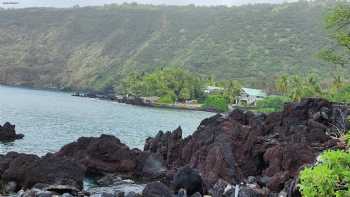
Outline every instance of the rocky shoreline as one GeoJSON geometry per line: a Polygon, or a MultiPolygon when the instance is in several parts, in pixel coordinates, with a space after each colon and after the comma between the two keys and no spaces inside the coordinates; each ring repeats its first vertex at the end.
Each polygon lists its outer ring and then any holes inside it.
{"type": "Polygon", "coordinates": [[[121,196],[165,197],[180,196],[198,196],[209,195],[215,197],[278,197],[301,197],[297,187],[299,171],[306,166],[313,165],[322,151],[330,149],[343,149],[347,146],[338,136],[349,129],[349,123],[347,119],[349,112],[348,107],[344,106],[321,99],[305,99],[301,102],[287,104],[282,112],[267,114],[260,114],[247,111],[235,110],[227,114],[218,114],[203,121],[193,135],[183,138],[181,128],[165,133],[161,131],[154,137],[146,140],[144,150],[131,149],[117,138],[109,135],[102,135],[98,137],[81,137],[75,142],[63,146],[58,152],[40,157],[35,155],[23,154],[13,152],[0,156],[1,193],[26,197],[31,196],[110,196],[114,197],[121,196]],[[90,177],[100,184],[116,188],[121,184],[130,184],[133,191],[122,192],[117,189],[109,192],[96,193],[84,191],[83,181],[85,177],[90,177]]]}
{"type": "Polygon", "coordinates": [[[169,104],[155,103],[145,102],[142,98],[138,97],[130,96],[129,97],[125,96],[116,96],[113,94],[109,94],[99,93],[101,94],[95,93],[84,93],[76,92],[72,94],[72,96],[79,97],[91,98],[104,100],[117,102],[120,103],[138,106],[149,107],[161,108],[170,109],[178,109],[182,110],[199,111],[212,112],[214,113],[219,112],[214,109],[206,109],[196,106],[184,104],[169,104]]]}

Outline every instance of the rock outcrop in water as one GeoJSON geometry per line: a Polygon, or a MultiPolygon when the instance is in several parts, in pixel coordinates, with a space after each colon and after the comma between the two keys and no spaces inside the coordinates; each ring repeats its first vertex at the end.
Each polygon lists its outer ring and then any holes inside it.
{"type": "Polygon", "coordinates": [[[6,122],[2,127],[0,124],[0,141],[2,142],[6,142],[13,141],[19,139],[21,139],[25,136],[22,134],[16,134],[15,127],[15,125],[13,125],[8,122],[6,122]]]}
{"type": "Polygon", "coordinates": [[[165,133],[161,132],[154,138],[146,139],[145,150],[159,156],[170,171],[186,165],[199,170],[206,184],[207,189],[211,188],[221,180],[229,184],[250,183],[255,194],[263,196],[273,193],[285,192],[292,196],[298,196],[295,186],[296,179],[300,170],[303,166],[313,164],[320,153],[327,149],[343,148],[345,145],[339,140],[330,136],[338,136],[340,131],[345,131],[348,126],[345,121],[348,112],[346,108],[322,99],[306,99],[299,103],[293,103],[286,105],[283,111],[267,115],[263,114],[256,114],[238,109],[226,115],[217,115],[203,121],[194,134],[184,139],[181,138],[181,129],[165,133]]]}
{"type": "MultiPolygon", "coordinates": [[[[72,143],[66,145],[58,152],[54,154],[49,154],[41,158],[34,155],[11,153],[0,157],[0,170],[1,180],[4,184],[3,191],[17,191],[21,189],[39,188],[45,192],[68,193],[75,195],[83,188],[82,182],[85,175],[103,175],[107,173],[129,178],[134,178],[145,181],[156,180],[164,182],[153,182],[147,185],[141,194],[131,194],[127,196],[141,196],[154,197],[159,196],[170,197],[174,195],[181,196],[200,196],[204,194],[209,194],[214,197],[232,197],[238,195],[242,197],[254,197],[277,196],[300,197],[297,187],[298,174],[303,167],[314,163],[321,152],[328,149],[340,149],[345,148],[345,144],[336,137],[349,128],[346,118],[349,110],[344,106],[332,103],[322,99],[306,99],[301,102],[287,104],[282,112],[273,113],[266,115],[239,110],[235,110],[225,115],[216,115],[203,121],[193,135],[183,139],[181,127],[172,132],[159,132],[157,136],[146,140],[144,151],[131,149],[114,136],[104,135],[100,137],[83,137],[72,143]]],[[[104,178],[99,182],[113,182],[114,176],[104,178]]],[[[28,190],[27,195],[37,190],[28,190]]]]}

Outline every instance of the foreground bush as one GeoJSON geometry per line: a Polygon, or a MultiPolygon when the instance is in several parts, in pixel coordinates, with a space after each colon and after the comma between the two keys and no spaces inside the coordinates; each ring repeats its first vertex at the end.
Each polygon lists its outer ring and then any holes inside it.
{"type": "Polygon", "coordinates": [[[350,197],[350,154],[347,152],[337,150],[339,151],[328,151],[322,154],[320,160],[322,161],[317,165],[303,170],[300,175],[300,191],[304,197],[350,197]]]}

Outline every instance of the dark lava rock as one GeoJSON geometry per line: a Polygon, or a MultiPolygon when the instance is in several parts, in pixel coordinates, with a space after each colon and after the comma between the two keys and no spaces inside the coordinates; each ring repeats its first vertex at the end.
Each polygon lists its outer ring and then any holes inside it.
{"type": "MultiPolygon", "coordinates": [[[[239,197],[261,197],[266,196],[268,195],[264,195],[260,194],[256,191],[250,188],[246,187],[242,187],[241,189],[240,187],[239,193],[239,197]]],[[[234,197],[234,195],[231,195],[231,197],[234,197]]]]}
{"type": "Polygon", "coordinates": [[[85,168],[78,163],[66,158],[57,157],[49,154],[41,158],[34,155],[22,154],[11,152],[6,155],[0,156],[0,169],[1,181],[4,183],[16,182],[16,191],[20,190],[21,188],[30,189],[36,185],[41,189],[54,192],[61,193],[69,192],[70,193],[76,193],[83,189],[83,181],[85,172],[85,168]]]}
{"type": "MultiPolygon", "coordinates": [[[[161,158],[167,165],[174,164],[179,158],[176,157],[180,154],[180,152],[182,144],[182,130],[180,127],[178,128],[172,132],[163,133],[162,131],[159,131],[155,138],[148,138],[146,141],[144,148],[145,151],[150,151],[157,154],[157,156],[161,158]]],[[[166,166],[171,168],[173,166],[166,166]]]]}
{"type": "MultiPolygon", "coordinates": [[[[161,180],[168,184],[169,177],[173,178],[173,185],[175,190],[184,189],[189,196],[197,192],[204,193],[208,190],[214,195],[232,196],[239,185],[239,197],[245,197],[287,195],[294,197],[300,197],[297,186],[299,172],[305,166],[313,164],[320,153],[326,149],[344,148],[344,143],[332,136],[338,137],[339,133],[348,129],[349,124],[345,118],[348,114],[348,109],[342,105],[329,102],[323,99],[305,99],[301,102],[287,104],[282,112],[277,112],[266,115],[240,110],[235,110],[228,114],[224,115],[219,114],[204,120],[195,132],[190,136],[183,139],[181,127],[172,132],[159,132],[156,137],[147,139],[143,151],[131,149],[114,136],[102,135],[98,138],[92,137],[81,137],[75,142],[66,145],[57,153],[47,155],[41,158],[34,155],[11,153],[0,155],[0,175],[5,187],[9,190],[29,189],[40,185],[40,191],[48,191],[59,194],[68,193],[75,195],[82,189],[85,172],[91,175],[103,175],[107,173],[117,174],[123,177],[142,178],[161,180]],[[224,192],[228,188],[232,193],[224,192]]],[[[143,192],[143,197],[173,197],[171,190],[161,182],[152,182],[146,186],[143,192]]],[[[0,130],[0,138],[5,132],[14,133],[14,125],[6,123],[0,130]]],[[[103,182],[109,182],[115,179],[106,178],[103,182]]]]}
{"type": "Polygon", "coordinates": [[[6,122],[2,127],[0,124],[0,141],[4,142],[13,141],[19,139],[21,139],[25,136],[22,134],[16,134],[15,127],[15,125],[13,125],[8,122],[6,122]]]}
{"type": "Polygon", "coordinates": [[[65,145],[56,155],[60,157],[66,157],[71,158],[86,167],[88,173],[94,175],[94,174],[113,173],[117,173],[132,177],[137,176],[142,176],[142,172],[143,166],[149,154],[136,149],[131,149],[125,144],[121,143],[119,139],[113,136],[107,135],[102,135],[98,138],[92,137],[81,137],[75,142],[65,145]]]}
{"type": "Polygon", "coordinates": [[[145,197],[172,197],[173,195],[169,188],[167,186],[160,182],[153,182],[151,183],[146,185],[145,189],[143,191],[142,196],[145,197]]]}
{"type": "Polygon", "coordinates": [[[83,181],[85,174],[85,168],[78,163],[68,158],[63,158],[48,154],[36,162],[28,168],[26,175],[25,184],[25,188],[30,188],[37,183],[43,183],[51,185],[46,190],[54,191],[58,193],[73,192],[77,192],[83,189],[83,181]]]}
{"type": "Polygon", "coordinates": [[[223,180],[219,179],[215,185],[209,190],[209,194],[213,197],[235,197],[236,193],[236,189],[237,190],[238,196],[241,197],[265,197],[267,196],[272,197],[271,194],[266,191],[255,185],[236,185],[234,186],[223,180]]]}
{"type": "Polygon", "coordinates": [[[204,194],[203,193],[203,182],[201,177],[198,173],[198,172],[189,167],[184,167],[179,170],[175,176],[173,182],[175,191],[177,191],[181,189],[185,189],[186,190],[188,195],[192,195],[197,192],[204,194]]]}
{"type": "Polygon", "coordinates": [[[227,187],[229,184],[229,183],[221,179],[220,179],[210,188],[209,193],[212,197],[220,197],[224,196],[225,191],[227,187]]]}
{"type": "Polygon", "coordinates": [[[122,182],[122,178],[119,176],[112,174],[108,174],[104,176],[103,177],[96,180],[96,183],[101,186],[108,186],[112,185],[116,183],[122,182]]]}
{"type": "Polygon", "coordinates": [[[20,189],[20,187],[24,186],[26,181],[28,170],[32,165],[40,159],[39,157],[35,155],[21,154],[13,152],[11,152],[6,155],[1,157],[0,160],[0,166],[1,178],[3,182],[12,182],[12,181],[17,183],[17,186],[16,191],[20,189]]]}
{"type": "Polygon", "coordinates": [[[250,177],[266,177],[264,185],[272,192],[280,192],[283,188],[285,183],[296,178],[301,168],[306,165],[313,164],[320,153],[326,149],[343,148],[344,144],[340,141],[331,137],[337,135],[338,129],[346,131],[348,123],[344,118],[348,115],[347,108],[323,99],[312,99],[305,99],[298,103],[287,104],[282,112],[277,112],[266,115],[240,110],[235,110],[224,116],[219,114],[203,121],[194,134],[184,139],[181,138],[181,129],[166,133],[160,132],[156,137],[147,139],[144,150],[159,156],[171,171],[187,165],[199,171],[208,189],[212,187],[218,179],[222,179],[234,185],[244,182],[250,177]]]}

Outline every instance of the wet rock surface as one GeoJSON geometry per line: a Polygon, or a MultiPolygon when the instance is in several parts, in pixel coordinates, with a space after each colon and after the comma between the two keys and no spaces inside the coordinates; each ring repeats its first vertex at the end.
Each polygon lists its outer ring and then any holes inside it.
{"type": "Polygon", "coordinates": [[[0,141],[3,142],[10,142],[16,140],[21,139],[25,136],[22,134],[17,134],[15,130],[15,125],[13,125],[8,122],[6,122],[2,127],[0,124],[0,141]]]}
{"type": "Polygon", "coordinates": [[[127,179],[121,179],[123,178],[114,174],[109,174],[97,180],[96,179],[96,184],[91,186],[85,190],[92,195],[98,195],[103,193],[106,194],[113,194],[117,196],[120,195],[125,195],[123,196],[132,195],[141,195],[146,185],[147,184],[137,183],[133,180],[127,179]]]}

